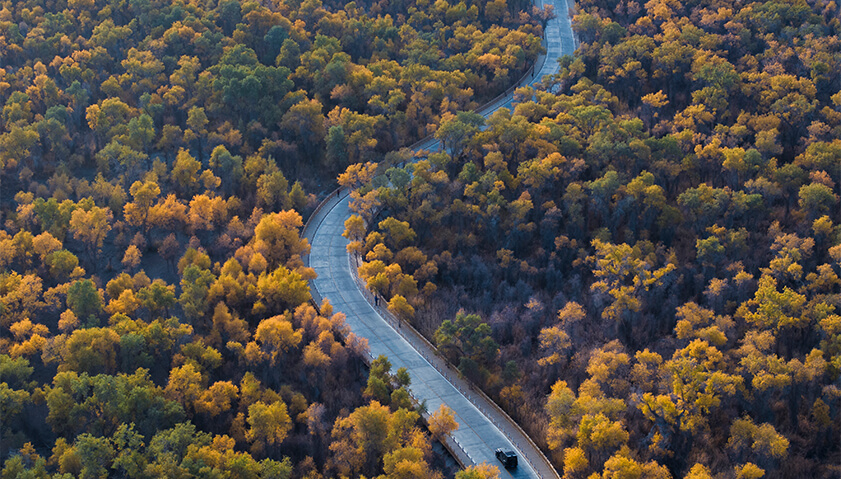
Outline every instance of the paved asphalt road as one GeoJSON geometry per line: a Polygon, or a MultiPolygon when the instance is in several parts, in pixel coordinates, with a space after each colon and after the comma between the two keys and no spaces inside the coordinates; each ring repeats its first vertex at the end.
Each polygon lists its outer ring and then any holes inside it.
{"type": "MultiPolygon", "coordinates": [[[[472,391],[469,385],[455,375],[422,338],[406,328],[398,328],[390,315],[374,306],[354,275],[355,269],[351,264],[352,259],[346,249],[348,242],[342,235],[345,221],[351,214],[347,196],[331,195],[310,220],[303,234],[309,239],[312,248],[308,259],[318,276],[312,283],[313,297],[328,299],[336,310],[347,315],[347,323],[355,334],[368,339],[372,357],[382,354],[388,356],[394,370],[406,366],[412,378],[411,393],[417,400],[426,402],[428,412],[435,411],[443,402],[455,412],[459,426],[450,444],[462,461],[468,464],[486,463],[501,466],[494,456],[494,450],[501,447],[515,450],[520,458],[520,465],[511,471],[500,467],[502,478],[557,478],[557,473],[517,426],[485,397],[472,391]]],[[[563,54],[571,54],[575,47],[566,0],[537,0],[540,5],[554,5],[557,18],[550,20],[545,31],[546,55],[538,59],[539,73],[522,81],[523,85],[536,83],[545,75],[558,73],[557,59],[563,54]]],[[[512,98],[510,94],[479,110],[485,117],[502,107],[511,108],[512,98]]],[[[436,139],[420,143],[419,148],[434,150],[439,147],[436,139]]]]}

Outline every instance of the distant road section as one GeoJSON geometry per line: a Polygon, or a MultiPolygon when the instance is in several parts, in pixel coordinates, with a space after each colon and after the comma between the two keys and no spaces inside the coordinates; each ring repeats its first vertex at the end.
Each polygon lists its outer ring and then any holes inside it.
{"type": "MultiPolygon", "coordinates": [[[[347,251],[348,241],[342,236],[345,221],[351,214],[347,193],[334,191],[319,207],[308,222],[302,234],[312,244],[308,262],[319,276],[310,283],[315,300],[328,299],[336,311],[346,314],[347,323],[356,335],[367,338],[372,356],[387,355],[394,369],[406,367],[412,378],[411,393],[419,401],[425,401],[428,411],[435,411],[443,403],[455,412],[459,427],[452,435],[450,446],[464,465],[485,463],[499,466],[502,478],[559,478],[558,474],[546,458],[518,426],[483,394],[474,390],[434,354],[432,346],[411,328],[397,326],[392,317],[370,301],[370,296],[362,287],[355,276],[356,266],[347,251]],[[505,470],[493,455],[496,448],[513,449],[519,457],[519,466],[510,470],[505,470]]],[[[518,86],[530,85],[540,81],[543,76],[558,73],[557,59],[574,51],[575,42],[568,13],[570,6],[564,0],[536,1],[539,6],[554,5],[556,17],[547,23],[544,41],[547,53],[538,59],[535,66],[536,74],[526,76],[518,86]]],[[[499,108],[512,108],[513,89],[478,110],[486,118],[499,108]]],[[[414,145],[416,149],[436,150],[440,144],[433,137],[414,145]]]]}

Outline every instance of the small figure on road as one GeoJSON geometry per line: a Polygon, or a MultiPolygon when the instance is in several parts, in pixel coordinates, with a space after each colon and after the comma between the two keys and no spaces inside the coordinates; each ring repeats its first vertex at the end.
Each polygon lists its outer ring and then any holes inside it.
{"type": "Polygon", "coordinates": [[[379,296],[377,295],[374,296],[375,306],[378,306],[379,304],[379,296]]]}

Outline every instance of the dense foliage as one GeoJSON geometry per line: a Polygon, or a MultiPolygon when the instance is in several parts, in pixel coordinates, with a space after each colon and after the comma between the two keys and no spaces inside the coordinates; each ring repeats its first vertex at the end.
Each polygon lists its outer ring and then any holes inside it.
{"type": "MultiPolygon", "coordinates": [[[[147,169],[151,156],[172,160],[180,148],[192,149],[202,162],[217,144],[244,154],[272,155],[285,173],[325,179],[324,172],[339,171],[349,164],[372,157],[426,135],[428,125],[436,125],[442,113],[472,108],[501,91],[530,66],[540,50],[540,22],[521,10],[530,10],[528,2],[480,1],[450,5],[446,2],[344,3],[316,0],[262,3],[225,0],[219,2],[119,1],[37,1],[0,3],[0,97],[4,106],[0,136],[0,164],[26,177],[45,169],[50,172],[63,163],[73,168],[96,158],[98,167],[105,176],[124,174],[131,182],[147,169]]],[[[225,170],[235,174],[228,194],[244,186],[241,170],[225,170]]]]}
{"type": "MultiPolygon", "coordinates": [[[[310,247],[299,235],[304,218],[316,199],[303,186],[317,187],[353,162],[379,158],[387,151],[420,138],[446,114],[473,107],[499,93],[532,64],[540,50],[541,25],[527,1],[480,1],[324,2],[320,1],[0,0],[0,459],[3,477],[338,477],[439,477],[443,469],[407,393],[408,375],[377,359],[368,375],[364,363],[367,347],[326,304],[312,305],[307,282],[315,273],[300,260],[310,247]]],[[[444,412],[430,420],[432,433],[439,437],[453,428],[444,412]]],[[[492,467],[463,471],[469,477],[493,476],[492,467]]]]}
{"type": "Polygon", "coordinates": [[[496,111],[487,121],[465,112],[445,116],[437,133],[444,148],[404,168],[392,167],[376,178],[373,167],[350,169],[339,182],[363,185],[354,192],[356,215],[346,223],[350,250],[364,259],[359,271],[371,289],[385,296],[393,312],[416,324],[468,376],[481,384],[549,449],[565,477],[761,477],[833,477],[839,475],[841,419],[841,206],[841,46],[838,4],[824,1],[760,2],[582,1],[574,24],[582,44],[575,56],[562,59],[562,71],[539,89],[521,88],[516,109],[496,111]]]}

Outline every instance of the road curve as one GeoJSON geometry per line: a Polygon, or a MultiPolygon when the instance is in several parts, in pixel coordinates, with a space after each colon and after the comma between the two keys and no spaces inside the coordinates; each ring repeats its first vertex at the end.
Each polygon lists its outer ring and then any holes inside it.
{"type": "MultiPolygon", "coordinates": [[[[356,277],[356,266],[346,248],[348,241],[342,236],[345,221],[351,214],[347,192],[334,191],[320,204],[307,223],[302,234],[312,245],[307,260],[318,276],[310,283],[314,300],[328,299],[336,311],[346,314],[348,325],[356,335],[367,338],[372,356],[387,355],[394,369],[406,367],[412,378],[410,392],[418,401],[425,402],[428,411],[435,411],[443,403],[454,411],[459,425],[448,444],[462,463],[467,465],[485,463],[501,466],[494,456],[494,450],[501,447],[515,450],[520,458],[520,465],[511,471],[500,467],[501,478],[559,478],[558,473],[534,444],[517,425],[484,395],[473,391],[469,385],[448,368],[447,364],[435,355],[432,346],[411,328],[398,327],[390,315],[374,304],[356,277]]],[[[536,74],[524,77],[516,87],[534,84],[544,76],[558,73],[557,58],[574,52],[575,42],[570,23],[568,0],[536,0],[536,5],[554,5],[557,17],[547,22],[544,41],[547,53],[539,57],[535,65],[536,74]]],[[[486,117],[501,107],[511,108],[514,88],[476,111],[486,117]]],[[[414,145],[415,149],[437,150],[439,143],[433,138],[428,138],[414,145]]]]}

